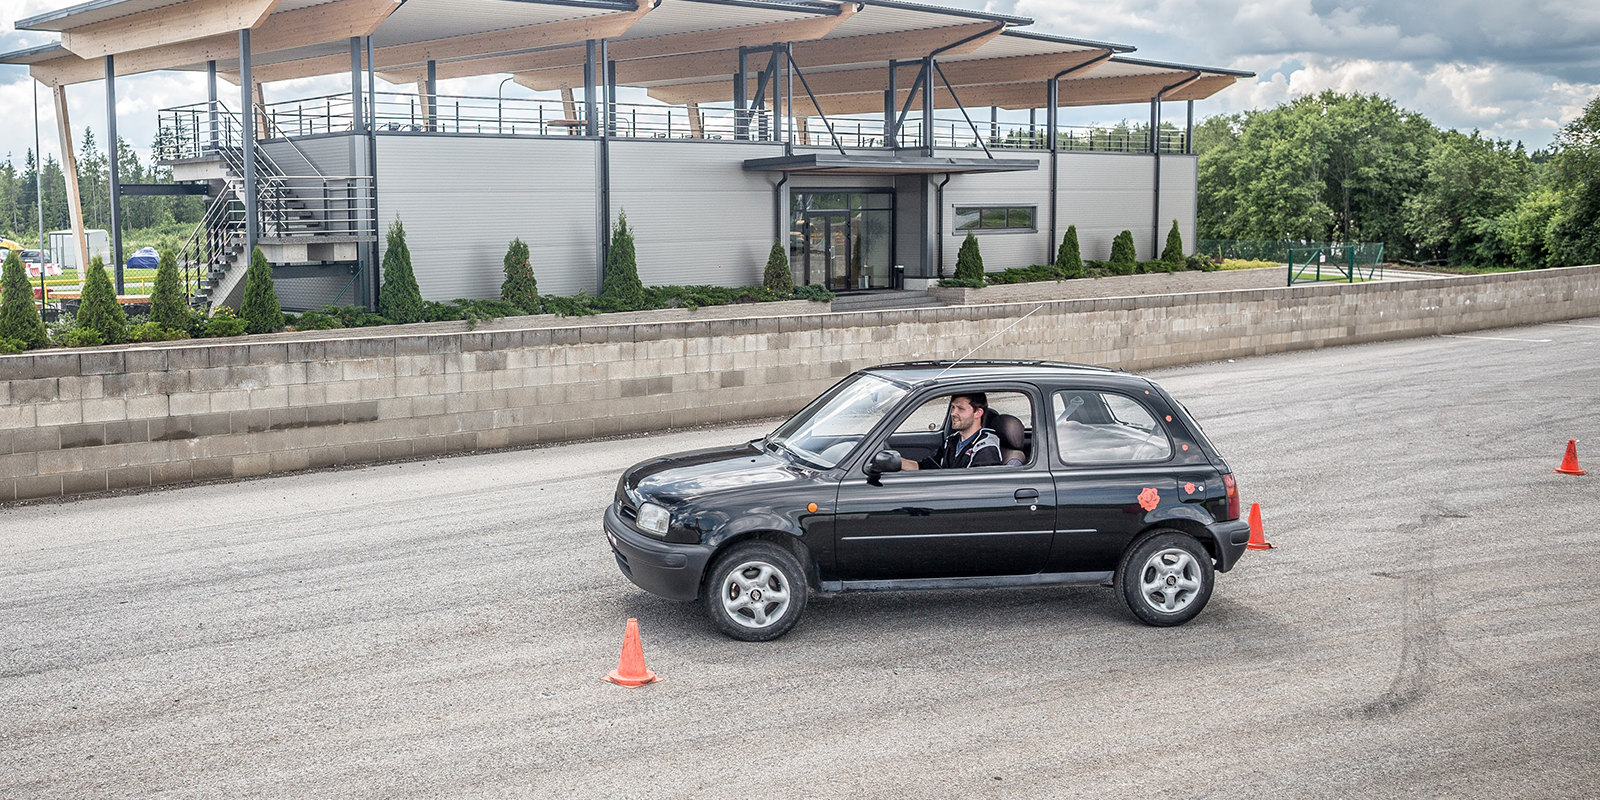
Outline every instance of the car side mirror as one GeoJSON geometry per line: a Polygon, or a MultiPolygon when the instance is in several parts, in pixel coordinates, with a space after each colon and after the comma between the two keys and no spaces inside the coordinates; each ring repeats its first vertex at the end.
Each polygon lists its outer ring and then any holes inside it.
{"type": "Polygon", "coordinates": [[[894,450],[881,450],[872,456],[866,466],[866,472],[870,475],[879,475],[885,473],[898,472],[902,470],[902,458],[899,452],[894,450]]]}

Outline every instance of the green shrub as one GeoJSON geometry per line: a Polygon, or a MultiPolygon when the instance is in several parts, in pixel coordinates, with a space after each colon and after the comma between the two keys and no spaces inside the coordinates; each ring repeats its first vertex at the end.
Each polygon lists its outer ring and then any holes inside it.
{"type": "Polygon", "coordinates": [[[1184,249],[1178,222],[1175,218],[1167,236],[1165,246],[1161,255],[1161,261],[1165,262],[1168,272],[1174,272],[1184,268],[1184,249]]]}
{"type": "Polygon", "coordinates": [[[1074,224],[1069,226],[1058,249],[1054,267],[1060,277],[1069,279],[1083,277],[1084,267],[1076,229],[1074,224]]]}
{"type": "Polygon", "coordinates": [[[295,330],[300,331],[337,329],[342,327],[337,319],[325,313],[314,311],[306,311],[294,321],[293,326],[295,330]]]}
{"type": "Polygon", "coordinates": [[[230,337],[243,335],[246,331],[248,326],[247,321],[235,315],[231,308],[224,306],[217,308],[213,314],[204,325],[203,334],[208,337],[230,337]]]}
{"type": "MultiPolygon", "coordinates": [[[[1019,268],[1011,268],[998,272],[987,273],[986,280],[991,285],[1024,283],[1057,280],[1058,278],[1054,263],[1046,265],[1035,265],[1019,268]]],[[[1081,273],[1081,262],[1078,269],[1081,273]]]]}
{"type": "Polygon", "coordinates": [[[1198,254],[1187,256],[1185,262],[1185,269],[1193,271],[1197,271],[1210,272],[1219,270],[1221,267],[1209,258],[1198,254]]]}
{"type": "Polygon", "coordinates": [[[579,294],[572,296],[561,296],[551,295],[541,297],[543,306],[547,312],[563,317],[586,316],[596,314],[601,310],[596,303],[598,299],[587,295],[584,291],[580,290],[579,294]]]}
{"type": "Polygon", "coordinates": [[[607,255],[602,291],[600,297],[611,305],[613,310],[623,311],[636,310],[644,307],[644,292],[637,268],[634,235],[627,225],[625,213],[620,212],[607,255]]]}
{"type": "Polygon", "coordinates": [[[529,248],[519,237],[512,241],[503,260],[504,276],[500,294],[500,300],[512,304],[523,314],[538,314],[542,309],[535,276],[532,269],[529,248]]]}
{"type": "Polygon", "coordinates": [[[13,250],[6,256],[0,281],[0,339],[21,342],[24,349],[43,346],[47,341],[47,331],[34,300],[33,289],[28,280],[27,274],[17,252],[13,250]]]}
{"type": "Polygon", "coordinates": [[[382,279],[378,307],[379,315],[396,324],[422,322],[422,300],[419,286],[415,277],[402,223],[397,217],[388,229],[386,246],[382,260],[382,279]]]}
{"type": "Polygon", "coordinates": [[[150,319],[171,331],[186,331],[189,319],[188,310],[174,252],[169,249],[161,253],[158,269],[152,294],[150,319]]]}
{"type": "Polygon", "coordinates": [[[371,313],[358,306],[324,306],[316,312],[329,316],[338,322],[338,327],[347,328],[370,327],[390,324],[389,320],[378,314],[371,313]]]}
{"type": "Polygon", "coordinates": [[[90,347],[105,344],[105,340],[99,331],[87,328],[74,328],[63,333],[57,340],[59,344],[68,347],[90,347]]]}
{"type": "Polygon", "coordinates": [[[8,355],[21,353],[28,349],[27,343],[21,340],[7,337],[8,338],[0,338],[0,355],[8,355]]]}
{"type": "Polygon", "coordinates": [[[190,338],[185,330],[174,330],[152,320],[129,326],[128,333],[128,342],[157,342],[190,338]]]}
{"type": "Polygon", "coordinates": [[[80,330],[93,330],[101,336],[101,343],[121,343],[126,337],[127,317],[117,300],[116,294],[101,258],[97,256],[91,260],[86,276],[79,309],[76,315],[76,327],[80,330]]]}
{"type": "Polygon", "coordinates": [[[814,284],[795,287],[792,292],[792,299],[805,300],[815,302],[830,302],[835,299],[836,295],[821,284],[814,284]]]}
{"type": "Polygon", "coordinates": [[[775,241],[769,253],[769,257],[763,275],[763,287],[768,291],[781,296],[787,296],[792,295],[795,289],[786,251],[781,241],[775,241]]]}
{"type": "Polygon", "coordinates": [[[1123,275],[1129,275],[1134,274],[1138,267],[1136,249],[1131,231],[1125,230],[1116,236],[1113,242],[1110,257],[1108,263],[1114,274],[1123,275]]]}
{"type": "Polygon", "coordinates": [[[458,298],[447,304],[434,301],[425,301],[423,305],[423,321],[433,322],[465,320],[471,324],[503,317],[523,315],[525,312],[521,306],[505,300],[477,300],[458,298]]]}
{"type": "Polygon", "coordinates": [[[275,291],[271,266],[260,248],[254,248],[246,276],[244,294],[238,315],[246,322],[246,332],[253,334],[275,333],[282,330],[285,323],[283,313],[275,291]]]}
{"type": "Polygon", "coordinates": [[[963,241],[958,252],[954,278],[965,286],[974,283],[978,286],[982,286],[984,277],[984,267],[978,242],[975,236],[969,232],[963,241]]]}

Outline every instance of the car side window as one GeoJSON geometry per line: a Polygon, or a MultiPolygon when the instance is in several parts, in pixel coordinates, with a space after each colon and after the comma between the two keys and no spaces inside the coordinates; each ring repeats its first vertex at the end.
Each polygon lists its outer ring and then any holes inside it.
{"type": "Polygon", "coordinates": [[[1055,392],[1053,398],[1058,445],[1063,462],[1080,464],[1161,461],[1172,456],[1172,446],[1166,431],[1145,406],[1130,397],[1110,392],[1071,390],[1055,392]]]}
{"type": "MultiPolygon", "coordinates": [[[[1033,419],[1033,403],[1028,394],[1014,391],[990,391],[982,393],[988,404],[989,420],[984,426],[1000,437],[1003,462],[1000,466],[1017,467],[1032,463],[1033,419]]],[[[923,402],[898,424],[890,436],[890,443],[895,443],[896,439],[918,434],[941,433],[949,431],[950,404],[954,395],[963,393],[959,391],[934,396],[923,402]]]]}

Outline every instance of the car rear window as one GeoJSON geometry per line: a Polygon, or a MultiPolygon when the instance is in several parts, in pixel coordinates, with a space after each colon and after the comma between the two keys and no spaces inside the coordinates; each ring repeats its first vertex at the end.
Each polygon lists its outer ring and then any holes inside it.
{"type": "Polygon", "coordinates": [[[1064,462],[1084,464],[1161,461],[1172,457],[1172,445],[1166,430],[1146,407],[1131,397],[1111,392],[1072,390],[1053,393],[1053,405],[1060,456],[1064,462]]]}

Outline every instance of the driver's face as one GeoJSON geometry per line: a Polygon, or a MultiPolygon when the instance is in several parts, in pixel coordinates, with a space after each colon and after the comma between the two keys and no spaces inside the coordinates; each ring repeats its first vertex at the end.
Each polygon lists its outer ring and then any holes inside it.
{"type": "Polygon", "coordinates": [[[978,415],[977,411],[972,406],[969,399],[964,397],[958,397],[953,400],[950,406],[950,419],[953,430],[966,430],[970,428],[978,415]]]}

